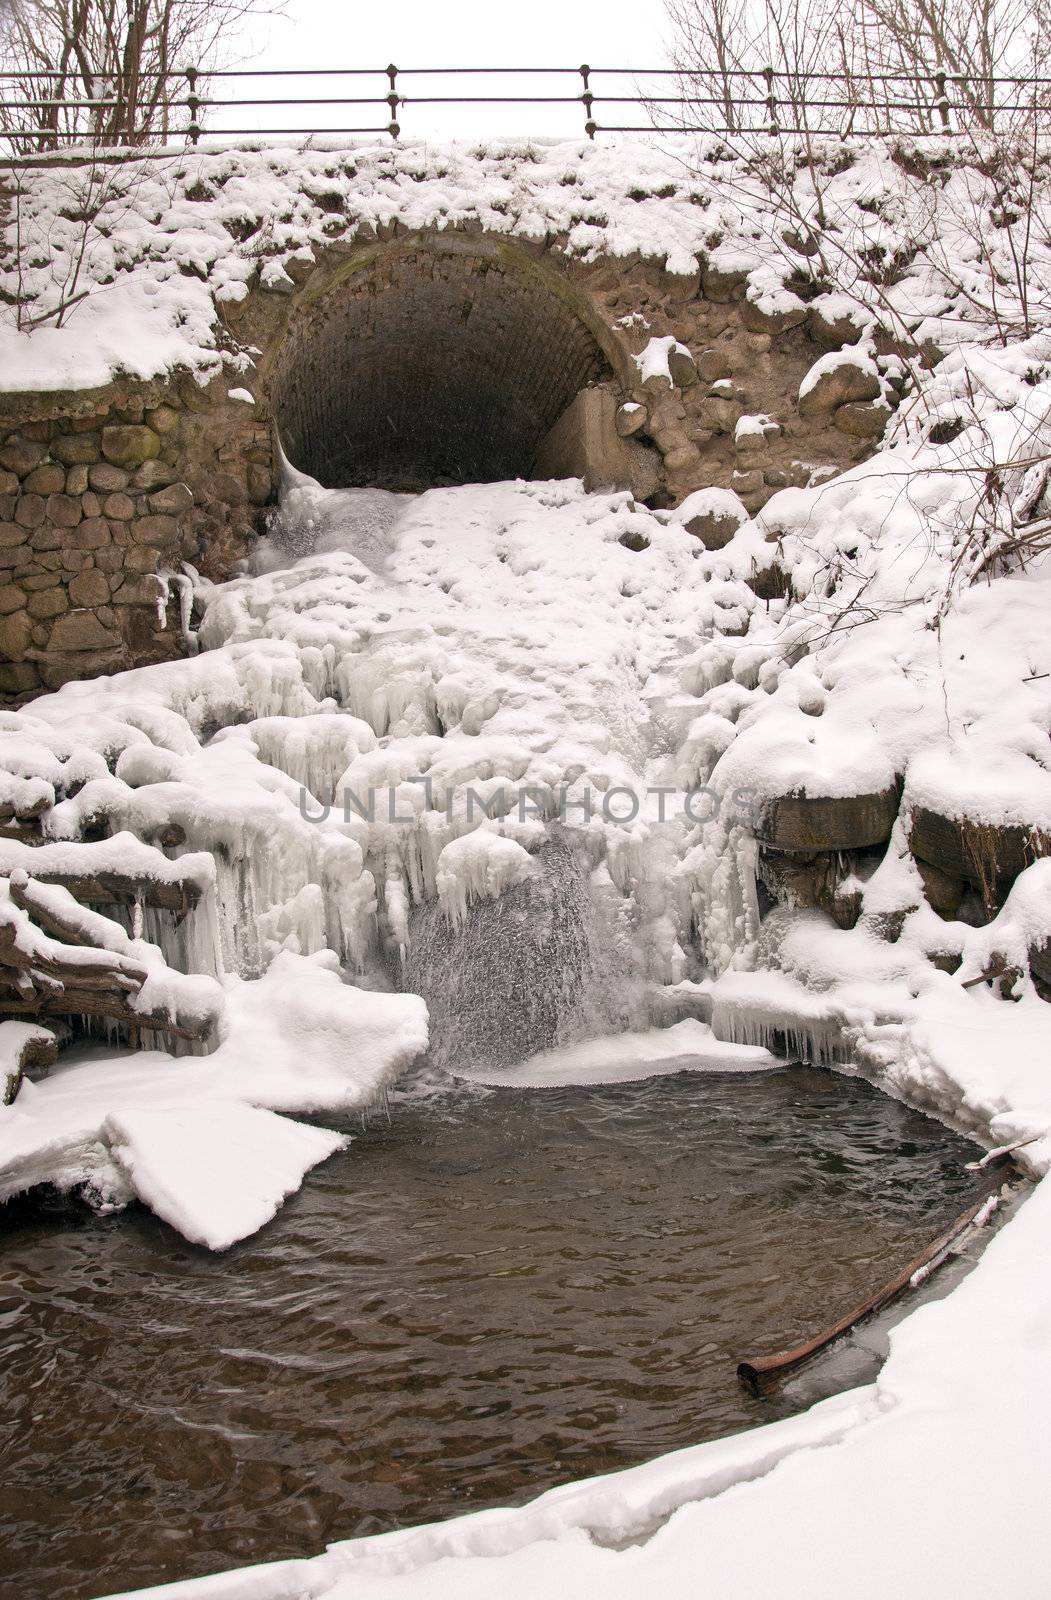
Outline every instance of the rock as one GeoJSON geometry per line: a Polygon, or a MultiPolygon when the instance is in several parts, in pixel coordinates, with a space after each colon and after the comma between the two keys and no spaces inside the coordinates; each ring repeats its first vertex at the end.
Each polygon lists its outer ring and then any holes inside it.
{"type": "Polygon", "coordinates": [[[69,599],[78,607],[95,607],[108,604],[110,597],[109,584],[103,572],[95,569],[90,569],[79,574],[69,583],[69,599]]]}
{"type": "Polygon", "coordinates": [[[732,489],[735,494],[743,497],[747,495],[754,494],[764,488],[764,480],[762,472],[756,468],[752,470],[740,471],[735,470],[732,475],[732,489]]]}
{"type": "Polygon", "coordinates": [[[128,521],[132,519],[135,513],[134,502],[127,494],[117,491],[107,496],[103,502],[101,508],[104,515],[108,518],[120,521],[128,521]]]}
{"type": "Polygon", "coordinates": [[[965,880],[979,891],[987,910],[1001,904],[1011,883],[1033,860],[1051,853],[1051,837],[1036,829],[1014,824],[983,824],[964,818],[949,818],[923,806],[913,809],[910,830],[910,849],[916,860],[935,867],[951,880],[965,880]]]}
{"type": "Polygon", "coordinates": [[[17,434],[10,437],[0,450],[0,465],[19,478],[24,478],[41,462],[48,453],[46,445],[38,441],[27,439],[17,434]]]}
{"type": "Polygon", "coordinates": [[[126,552],[114,545],[94,551],[94,566],[106,574],[116,574],[126,565],[134,571],[132,557],[147,555],[151,558],[144,570],[151,570],[159,557],[159,553],[147,546],[144,550],[134,546],[126,552]]]}
{"type": "Polygon", "coordinates": [[[45,496],[66,490],[66,470],[61,464],[50,462],[44,462],[29,473],[23,483],[24,491],[45,496]]]}
{"type": "Polygon", "coordinates": [[[173,517],[161,514],[157,514],[139,518],[129,526],[134,543],[151,544],[163,547],[177,541],[179,532],[177,523],[173,517]]]}
{"type": "Polygon", "coordinates": [[[782,599],[788,595],[791,587],[787,573],[774,561],[767,566],[756,570],[746,576],[745,581],[757,598],[767,602],[782,599]]]}
{"type": "Polygon", "coordinates": [[[69,601],[66,590],[60,585],[42,589],[30,596],[27,608],[29,615],[39,622],[61,614],[69,609],[69,601]]]}
{"type": "Polygon", "coordinates": [[[864,439],[880,439],[893,412],[887,402],[881,398],[869,403],[851,402],[839,407],[833,415],[833,424],[840,431],[852,437],[864,439]]]}
{"type": "Polygon", "coordinates": [[[12,695],[32,692],[40,687],[40,678],[35,666],[30,662],[0,664],[0,693],[12,695]]]}
{"type": "Polygon", "coordinates": [[[741,309],[741,317],[743,325],[749,332],[758,334],[763,333],[776,335],[802,325],[807,315],[806,308],[802,305],[763,309],[746,296],[741,309]]]}
{"type": "Polygon", "coordinates": [[[154,574],[147,573],[141,576],[126,579],[113,593],[113,604],[118,604],[147,606],[155,606],[162,591],[160,579],[154,574]]]}
{"type": "Polygon", "coordinates": [[[70,466],[66,474],[65,490],[68,494],[81,496],[87,491],[89,483],[89,467],[85,464],[79,463],[70,466]]]}
{"type": "Polygon", "coordinates": [[[46,660],[40,663],[40,674],[46,689],[56,689],[68,682],[112,673],[128,665],[127,657],[122,641],[102,649],[87,650],[82,652],[54,653],[53,646],[46,660]]]}
{"type": "Polygon", "coordinates": [[[808,797],[796,794],[765,801],[754,825],[755,837],[769,847],[780,850],[823,851],[861,850],[888,842],[898,812],[900,789],[895,785],[881,793],[846,797],[808,797]]]}
{"type": "Polygon", "coordinates": [[[146,419],[150,427],[159,435],[166,435],[174,431],[179,422],[179,414],[173,407],[163,404],[146,413],[146,419]]]}
{"type": "Polygon", "coordinates": [[[178,515],[190,509],[194,503],[193,493],[185,483],[176,482],[151,495],[149,501],[151,512],[178,515]]]}
{"type": "Polygon", "coordinates": [[[716,550],[723,548],[748,518],[748,512],[736,495],[723,489],[700,490],[689,496],[678,509],[676,516],[688,533],[702,541],[707,549],[716,550]]]}
{"type": "Polygon", "coordinates": [[[100,448],[99,436],[95,432],[79,435],[64,435],[51,442],[50,455],[68,466],[79,464],[91,464],[98,461],[100,448]]]}
{"type": "Polygon", "coordinates": [[[824,417],[846,403],[875,400],[880,394],[881,388],[878,373],[870,360],[859,353],[844,352],[839,354],[823,357],[803,380],[798,401],[798,412],[801,417],[809,419],[824,417]]]}
{"type": "Polygon", "coordinates": [[[710,264],[702,269],[701,281],[704,297],[717,304],[738,301],[744,298],[748,275],[743,271],[725,270],[710,264]]]}
{"type": "Polygon", "coordinates": [[[5,657],[10,661],[21,661],[32,644],[32,621],[27,610],[19,610],[0,618],[0,656],[5,657]]]}
{"type": "Polygon", "coordinates": [[[718,396],[707,396],[702,403],[698,412],[698,419],[702,426],[716,433],[733,434],[743,409],[735,400],[718,396]]]}
{"type": "Polygon", "coordinates": [[[616,414],[615,421],[618,434],[625,438],[633,436],[646,426],[648,412],[646,407],[636,402],[628,402],[618,407],[616,414]]]}
{"type": "Polygon", "coordinates": [[[1031,973],[1046,986],[1051,986],[1051,941],[1046,941],[1042,944],[1031,946],[1029,950],[1029,962],[1031,973]]]}
{"type": "Polygon", "coordinates": [[[49,650],[54,651],[80,652],[106,650],[120,645],[121,641],[118,634],[104,626],[94,612],[89,610],[76,610],[59,617],[52,630],[49,640],[49,650]]]}
{"type": "Polygon", "coordinates": [[[119,467],[135,468],[159,455],[161,446],[160,436],[152,429],[143,424],[120,424],[106,427],[102,430],[102,452],[110,463],[119,467]]]}
{"type": "Polygon", "coordinates": [[[0,468],[0,495],[15,495],[19,489],[19,481],[16,475],[9,470],[0,468]]]}
{"type": "Polygon", "coordinates": [[[963,879],[950,877],[936,866],[914,857],[927,901],[933,910],[944,919],[951,920],[955,918],[963,898],[966,886],[963,879]]]}
{"type": "Polygon", "coordinates": [[[807,317],[807,332],[812,341],[827,351],[838,350],[845,346],[857,343],[865,331],[862,313],[852,311],[833,313],[821,307],[818,302],[810,306],[807,317]]]}
{"type": "Polygon", "coordinates": [[[0,522],[0,550],[13,549],[25,544],[28,537],[28,530],[24,527],[11,522],[0,522]]]}
{"type": "Polygon", "coordinates": [[[706,383],[711,384],[732,377],[733,366],[726,352],[717,348],[705,348],[696,359],[697,373],[706,383]]]}
{"type": "Polygon", "coordinates": [[[7,583],[0,586],[0,616],[5,615],[24,608],[26,603],[26,592],[17,585],[7,583]]]}
{"type": "Polygon", "coordinates": [[[23,494],[16,505],[15,522],[25,529],[37,529],[45,520],[46,513],[45,502],[38,494],[23,494]]]}
{"type": "Polygon", "coordinates": [[[118,558],[113,565],[106,564],[104,570],[115,572],[122,566],[129,572],[139,574],[154,572],[160,560],[161,552],[157,547],[146,545],[133,545],[124,552],[113,552],[118,558]]]}
{"type": "Polygon", "coordinates": [[[107,462],[100,462],[88,468],[88,479],[92,489],[102,492],[111,492],[125,489],[130,481],[129,474],[121,468],[107,462]]]}
{"type": "Polygon", "coordinates": [[[669,372],[674,386],[680,389],[688,388],[698,382],[698,373],[692,354],[685,348],[675,345],[668,352],[667,360],[669,372]]]}
{"type": "Polygon", "coordinates": [[[48,497],[46,509],[47,520],[57,527],[68,528],[74,527],[82,520],[82,509],[79,497],[70,496],[63,493],[53,493],[48,497]]]}
{"type": "Polygon", "coordinates": [[[134,474],[133,483],[135,488],[150,491],[163,487],[176,481],[180,475],[175,468],[160,460],[149,460],[142,464],[134,474]]]}
{"type": "Polygon", "coordinates": [[[249,498],[254,505],[264,505],[270,500],[273,489],[273,483],[270,471],[265,465],[249,461],[246,468],[247,484],[249,498]]]}
{"type": "Polygon", "coordinates": [[[111,543],[111,530],[108,522],[101,517],[83,519],[70,539],[80,550],[94,550],[111,543]]]}

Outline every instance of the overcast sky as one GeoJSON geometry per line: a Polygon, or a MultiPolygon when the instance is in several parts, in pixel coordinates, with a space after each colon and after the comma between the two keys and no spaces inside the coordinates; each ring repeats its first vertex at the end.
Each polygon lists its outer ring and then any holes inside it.
{"type": "MultiPolygon", "coordinates": [[[[285,13],[256,28],[246,48],[255,69],[384,68],[391,60],[399,67],[577,67],[582,64],[630,69],[630,75],[616,79],[595,76],[592,91],[631,95],[637,88],[653,89],[637,77],[642,69],[668,64],[668,30],[661,0],[528,0],[521,6],[498,0],[402,0],[393,5],[362,5],[344,0],[286,0],[285,13]]],[[[398,112],[404,138],[534,134],[582,136],[585,117],[582,106],[491,105],[471,107],[412,104],[411,95],[580,95],[580,77],[475,79],[405,76],[398,88],[411,101],[398,112]]],[[[388,121],[386,106],[345,107],[340,109],[271,107],[207,113],[206,127],[376,127],[388,121]]],[[[384,75],[367,78],[227,80],[223,89],[246,97],[384,95],[389,87],[384,75]]],[[[595,119],[606,124],[647,120],[639,108],[598,105],[595,119]]]]}

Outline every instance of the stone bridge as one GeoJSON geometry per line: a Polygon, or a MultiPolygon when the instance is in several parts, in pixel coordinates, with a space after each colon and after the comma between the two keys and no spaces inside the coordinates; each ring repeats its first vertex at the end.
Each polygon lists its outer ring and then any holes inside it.
{"type": "MultiPolygon", "coordinates": [[[[638,256],[580,260],[556,237],[535,243],[466,226],[408,232],[395,223],[288,259],[279,273],[259,274],[244,298],[221,309],[228,346],[252,352],[253,367],[243,379],[227,373],[202,387],[188,371],[151,382],[120,380],[95,391],[0,394],[0,692],[19,699],[72,679],[175,656],[182,650],[175,605],[164,605],[165,576],[189,561],[214,580],[226,577],[263,527],[276,496],[280,440],[290,461],[328,486],[374,485],[403,490],[516,477],[583,476],[589,487],[625,487],[654,507],[674,506],[699,487],[731,488],[752,513],[779,488],[819,481],[869,453],[883,430],[895,395],[852,367],[799,402],[800,383],[821,354],[858,338],[859,329],[805,305],[767,315],[747,296],[745,275],[708,267],[683,277],[638,256]]],[[[735,525],[709,516],[692,527],[710,545],[728,537],[735,525]]]]}

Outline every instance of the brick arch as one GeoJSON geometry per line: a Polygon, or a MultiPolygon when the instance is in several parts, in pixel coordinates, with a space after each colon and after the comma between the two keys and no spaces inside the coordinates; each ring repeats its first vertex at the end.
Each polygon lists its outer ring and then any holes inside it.
{"type": "Polygon", "coordinates": [[[582,388],[623,376],[624,358],[611,331],[554,268],[501,241],[416,235],[344,263],[333,279],[308,291],[292,316],[274,368],[274,409],[285,452],[294,465],[331,487],[370,485],[406,490],[528,476],[542,439],[582,388]]]}

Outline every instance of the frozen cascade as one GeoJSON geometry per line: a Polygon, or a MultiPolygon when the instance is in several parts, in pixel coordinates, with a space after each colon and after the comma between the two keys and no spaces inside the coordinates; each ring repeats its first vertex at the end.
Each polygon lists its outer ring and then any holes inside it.
{"type": "Polygon", "coordinates": [[[506,889],[498,898],[480,898],[469,905],[459,922],[450,917],[437,901],[426,901],[409,915],[409,941],[400,987],[424,997],[431,1016],[431,1059],[438,1065],[510,1066],[538,1051],[566,1044],[576,1039],[637,1026],[645,1017],[643,987],[630,943],[592,893],[588,865],[564,838],[549,834],[535,855],[536,873],[506,889]]]}

